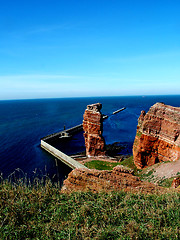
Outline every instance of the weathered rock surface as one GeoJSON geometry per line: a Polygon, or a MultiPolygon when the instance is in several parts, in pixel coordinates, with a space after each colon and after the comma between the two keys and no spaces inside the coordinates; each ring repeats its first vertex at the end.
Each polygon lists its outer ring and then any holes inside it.
{"type": "Polygon", "coordinates": [[[172,183],[172,187],[175,188],[179,187],[180,185],[180,177],[176,177],[178,178],[174,178],[172,183]]]}
{"type": "Polygon", "coordinates": [[[62,192],[71,193],[69,192],[76,191],[88,191],[99,192],[103,191],[107,192],[116,190],[117,191],[123,190],[127,191],[138,192],[140,191],[146,193],[150,193],[158,190],[162,190],[162,188],[155,185],[155,184],[148,182],[144,182],[139,179],[139,177],[135,176],[132,175],[132,171],[127,169],[120,165],[115,167],[112,171],[105,170],[85,169],[75,169],[69,173],[68,177],[64,182],[64,184],[62,188],[62,192]]]}
{"type": "Polygon", "coordinates": [[[143,110],[138,120],[137,131],[133,147],[133,152],[134,162],[136,166],[140,169],[147,166],[150,166],[158,162],[167,161],[175,161],[180,159],[180,107],[174,107],[160,103],[155,103],[149,110],[147,114],[143,110]]]}
{"type": "Polygon", "coordinates": [[[98,103],[95,104],[89,105],[88,105],[83,117],[83,124],[85,143],[86,151],[86,155],[90,157],[93,156],[104,156],[105,154],[105,143],[104,139],[102,135],[103,129],[103,120],[102,115],[100,111],[102,107],[102,104],[98,103]]]}

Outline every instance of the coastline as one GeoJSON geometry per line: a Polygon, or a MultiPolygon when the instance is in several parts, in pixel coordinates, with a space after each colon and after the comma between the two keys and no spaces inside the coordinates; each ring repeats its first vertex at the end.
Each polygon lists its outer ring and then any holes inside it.
{"type": "MultiPolygon", "coordinates": [[[[88,98],[48,99],[8,101],[1,101],[0,108],[1,113],[0,130],[2,143],[0,147],[1,165],[0,170],[3,174],[4,177],[8,177],[15,169],[19,168],[30,177],[34,175],[35,168],[36,169],[46,175],[46,172],[51,179],[57,172],[57,168],[55,159],[40,148],[39,143],[42,136],[46,136],[54,132],[62,131],[65,124],[67,128],[69,128],[82,122],[82,115],[87,104],[95,102],[101,102],[103,105],[102,113],[109,114],[122,106],[126,106],[126,110],[106,120],[105,119],[103,135],[108,145],[118,141],[125,144],[126,140],[130,151],[135,137],[136,132],[137,120],[143,108],[146,112],[152,104],[158,101],[175,106],[179,106],[180,100],[180,96],[141,96],[119,97],[98,97],[88,98]]],[[[59,163],[58,170],[60,178],[63,179],[69,173],[70,169],[59,163]]],[[[73,150],[74,146],[77,145],[81,147],[84,140],[81,138],[83,140],[74,139],[74,144],[68,148],[73,150]]]]}

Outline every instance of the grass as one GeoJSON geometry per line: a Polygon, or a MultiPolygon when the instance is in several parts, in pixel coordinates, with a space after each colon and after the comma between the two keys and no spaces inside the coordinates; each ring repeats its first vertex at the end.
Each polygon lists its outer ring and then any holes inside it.
{"type": "Polygon", "coordinates": [[[156,183],[159,185],[165,187],[171,187],[172,185],[172,183],[174,179],[175,178],[180,176],[178,172],[178,175],[175,176],[170,178],[165,178],[161,179],[156,183]]]}
{"type": "Polygon", "coordinates": [[[89,162],[85,163],[85,166],[91,169],[106,170],[112,170],[115,166],[120,165],[122,165],[131,169],[134,170],[135,174],[139,171],[141,171],[136,168],[136,167],[133,161],[133,156],[132,156],[128,158],[125,158],[123,161],[119,162],[112,162],[96,160],[93,160],[89,162]]]}
{"type": "Polygon", "coordinates": [[[173,193],[157,195],[152,195],[134,194],[122,192],[100,193],[82,192],[78,192],[67,195],[60,192],[60,188],[48,181],[44,184],[38,183],[28,186],[22,181],[15,183],[11,183],[6,180],[2,180],[0,184],[0,239],[44,239],[100,239],[176,239],[180,239],[180,232],[179,228],[180,224],[180,193],[173,193]]]}
{"type": "Polygon", "coordinates": [[[128,158],[127,158],[122,161],[121,162],[120,164],[127,167],[132,168],[130,169],[134,170],[135,176],[137,174],[138,170],[134,163],[133,158],[133,156],[132,156],[128,158]]]}
{"type": "MultiPolygon", "coordinates": [[[[16,239],[20,240],[29,239],[64,239],[77,239],[87,240],[94,239],[98,240],[111,239],[120,239],[124,240],[129,239],[180,239],[180,193],[171,191],[165,194],[146,194],[139,193],[134,194],[121,191],[108,193],[76,192],[69,194],[61,193],[59,184],[52,184],[50,180],[45,178],[40,180],[36,177],[32,183],[27,181],[25,177],[21,179],[13,181],[3,180],[1,176],[0,181],[0,239],[16,239]]],[[[133,162],[133,158],[131,157],[119,162],[92,161],[85,164],[90,164],[91,168],[110,170],[119,164],[130,168],[134,170],[136,175],[141,175],[145,177],[151,177],[152,171],[145,173],[137,170],[133,162]]],[[[163,179],[160,184],[164,186],[170,185],[172,179],[163,179]]]]}
{"type": "Polygon", "coordinates": [[[118,162],[110,162],[97,160],[93,160],[89,162],[84,163],[86,164],[84,165],[90,169],[106,170],[111,170],[116,166],[122,164],[118,162]]]}
{"type": "Polygon", "coordinates": [[[170,187],[171,187],[173,180],[175,177],[171,177],[173,178],[161,179],[156,183],[160,186],[169,188],[170,187]]]}

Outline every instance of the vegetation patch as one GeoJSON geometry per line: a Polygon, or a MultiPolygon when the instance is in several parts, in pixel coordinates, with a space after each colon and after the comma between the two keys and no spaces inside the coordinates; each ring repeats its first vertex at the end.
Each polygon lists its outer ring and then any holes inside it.
{"type": "Polygon", "coordinates": [[[139,171],[140,172],[142,171],[138,169],[137,168],[134,163],[133,156],[129,156],[131,157],[125,158],[122,162],[121,160],[120,164],[129,168],[133,170],[134,170],[134,174],[137,175],[138,175],[139,171]]]}
{"type": "Polygon", "coordinates": [[[137,170],[139,171],[135,174],[140,177],[141,180],[146,181],[147,181],[158,184],[160,186],[168,188],[171,187],[173,179],[180,176],[180,173],[178,172],[177,171],[177,175],[170,178],[166,178],[166,176],[162,177],[159,177],[156,173],[156,168],[162,164],[167,164],[169,161],[168,162],[158,163],[154,165],[141,170],[137,170]]]}
{"type": "Polygon", "coordinates": [[[169,188],[170,187],[171,187],[174,177],[166,179],[164,179],[164,178],[159,180],[158,182],[157,180],[157,184],[160,186],[169,188]]]}
{"type": "Polygon", "coordinates": [[[154,177],[153,172],[154,174],[154,169],[150,168],[145,168],[147,169],[144,169],[140,171],[139,171],[137,175],[139,176],[141,180],[145,181],[154,182],[154,177]]]}
{"type": "Polygon", "coordinates": [[[136,136],[138,136],[140,138],[142,136],[142,132],[139,130],[138,132],[137,130],[136,136]]]}
{"type": "Polygon", "coordinates": [[[122,164],[119,162],[113,162],[103,161],[97,160],[93,160],[89,162],[86,162],[84,165],[90,169],[105,170],[112,170],[115,166],[120,165],[122,164]]]}
{"type": "Polygon", "coordinates": [[[48,180],[45,184],[35,183],[28,186],[22,182],[12,183],[5,181],[1,181],[0,186],[0,239],[51,239],[81,239],[85,240],[92,239],[167,239],[179,239],[180,235],[179,229],[180,221],[180,193],[154,194],[145,195],[140,193],[136,194],[121,192],[102,193],[82,192],[78,192],[70,194],[62,194],[58,185],[54,185],[48,180]]]}
{"type": "Polygon", "coordinates": [[[158,181],[157,182],[158,185],[160,186],[167,187],[168,188],[172,186],[172,183],[174,179],[175,178],[180,176],[178,172],[178,175],[174,176],[170,178],[165,178],[161,179],[158,181]]]}
{"type": "Polygon", "coordinates": [[[120,165],[122,165],[129,168],[130,169],[135,170],[133,171],[137,174],[138,171],[142,171],[140,170],[138,170],[135,165],[133,161],[133,156],[126,158],[123,160],[119,162],[102,161],[100,160],[93,160],[89,162],[86,162],[85,165],[87,167],[90,169],[105,170],[112,170],[115,166],[120,165]]]}

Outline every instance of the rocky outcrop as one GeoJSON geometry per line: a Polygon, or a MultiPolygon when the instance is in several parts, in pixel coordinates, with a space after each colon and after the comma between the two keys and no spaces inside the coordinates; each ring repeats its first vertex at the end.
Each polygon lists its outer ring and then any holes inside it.
{"type": "Polygon", "coordinates": [[[102,104],[98,103],[95,104],[89,105],[88,105],[83,117],[83,124],[84,136],[85,140],[86,154],[88,157],[95,156],[104,156],[105,154],[105,143],[104,139],[102,135],[103,129],[103,120],[102,115],[100,111],[102,107],[102,104]]]}
{"type": "Polygon", "coordinates": [[[64,181],[63,186],[61,191],[67,193],[69,193],[73,191],[87,191],[98,192],[105,191],[105,192],[125,190],[126,191],[138,192],[140,191],[146,193],[151,193],[157,190],[160,190],[161,188],[149,182],[144,182],[139,179],[139,177],[132,175],[132,170],[127,169],[122,166],[118,165],[111,171],[106,170],[84,169],[75,169],[69,173],[68,178],[64,181]]]}
{"type": "Polygon", "coordinates": [[[149,110],[147,114],[143,110],[138,120],[137,131],[133,147],[133,152],[134,162],[136,166],[140,169],[147,166],[150,166],[158,162],[167,161],[175,161],[180,159],[180,107],[174,107],[160,103],[155,103],[149,110]]]}
{"type": "Polygon", "coordinates": [[[172,183],[172,187],[175,188],[179,187],[180,185],[180,177],[176,177],[178,178],[174,178],[172,183]]]}

